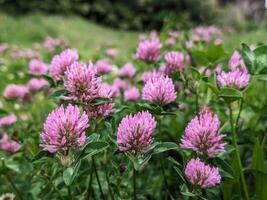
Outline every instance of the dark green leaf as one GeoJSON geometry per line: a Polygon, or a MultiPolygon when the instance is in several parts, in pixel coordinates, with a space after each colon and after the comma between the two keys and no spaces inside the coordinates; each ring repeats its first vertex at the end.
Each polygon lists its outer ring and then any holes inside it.
{"type": "Polygon", "coordinates": [[[234,101],[240,99],[244,98],[243,97],[243,93],[240,91],[236,89],[232,88],[224,87],[226,88],[222,88],[219,94],[219,97],[221,97],[227,101],[234,101]]]}

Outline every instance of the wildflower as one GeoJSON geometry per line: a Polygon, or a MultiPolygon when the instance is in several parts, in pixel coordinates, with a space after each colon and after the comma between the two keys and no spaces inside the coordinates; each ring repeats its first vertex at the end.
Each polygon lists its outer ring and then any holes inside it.
{"type": "Polygon", "coordinates": [[[29,66],[29,73],[33,74],[34,75],[42,75],[46,74],[47,70],[47,68],[46,64],[42,62],[43,61],[36,59],[34,59],[30,61],[29,66]]]}
{"type": "Polygon", "coordinates": [[[14,153],[18,151],[21,147],[21,145],[15,141],[11,140],[8,136],[7,134],[4,134],[2,138],[1,144],[1,148],[2,150],[7,152],[14,153]]]}
{"type": "Polygon", "coordinates": [[[184,63],[184,57],[182,53],[174,51],[172,51],[165,54],[164,58],[166,62],[165,67],[165,73],[167,74],[171,74],[175,72],[176,71],[184,71],[184,66],[183,61],[184,63]]]}
{"type": "Polygon", "coordinates": [[[143,99],[152,103],[161,104],[163,104],[164,105],[172,102],[175,101],[177,94],[175,90],[175,87],[173,81],[167,76],[162,76],[164,75],[160,76],[154,76],[149,79],[144,86],[142,91],[142,95],[143,99]]]}
{"type": "Polygon", "coordinates": [[[86,139],[85,131],[89,126],[89,121],[88,116],[84,113],[86,112],[80,113],[79,107],[69,104],[66,109],[62,105],[58,108],[51,112],[48,116],[44,125],[44,131],[41,135],[41,139],[44,143],[40,145],[45,150],[51,152],[49,153],[54,153],[60,150],[76,149],[80,147],[85,143],[86,139]]]}
{"type": "Polygon", "coordinates": [[[180,33],[179,31],[174,30],[170,32],[169,33],[170,37],[177,39],[179,39],[181,34],[180,33]]]}
{"type": "Polygon", "coordinates": [[[160,50],[162,46],[158,38],[154,36],[153,38],[142,40],[139,43],[136,53],[136,57],[141,60],[152,62],[152,61],[156,61],[159,59],[160,55],[160,50]]]}
{"type": "Polygon", "coordinates": [[[218,85],[220,88],[227,87],[233,87],[238,89],[242,89],[246,87],[249,83],[250,79],[250,75],[247,70],[236,69],[233,71],[226,72],[222,71],[217,77],[217,81],[218,85]]]}
{"type": "Polygon", "coordinates": [[[108,61],[103,59],[104,60],[98,60],[95,65],[96,69],[97,69],[97,73],[102,74],[107,74],[111,72],[112,71],[112,67],[108,61]]]}
{"type": "Polygon", "coordinates": [[[142,76],[141,78],[144,83],[146,83],[151,77],[155,77],[157,79],[156,77],[161,77],[163,75],[162,72],[158,71],[145,71],[142,76]]]}
{"type": "Polygon", "coordinates": [[[209,188],[214,186],[220,183],[221,181],[221,177],[219,173],[219,169],[216,167],[212,167],[204,163],[198,158],[194,159],[191,159],[188,163],[185,169],[185,174],[190,183],[196,186],[203,188],[209,188]]]}
{"type": "Polygon", "coordinates": [[[224,152],[224,143],[222,143],[222,140],[224,136],[219,133],[220,123],[219,119],[216,114],[214,114],[211,110],[207,108],[203,108],[197,116],[190,121],[185,130],[185,135],[182,137],[180,146],[183,148],[190,149],[198,153],[207,155],[210,157],[214,157],[216,153],[220,152],[224,152]]]}
{"type": "Polygon", "coordinates": [[[17,120],[17,119],[16,115],[13,114],[0,118],[0,127],[10,125],[16,122],[17,120]]]}
{"type": "Polygon", "coordinates": [[[49,83],[44,79],[38,79],[34,78],[30,80],[29,80],[27,84],[27,86],[30,92],[34,92],[44,88],[48,88],[49,87],[49,83]]]}
{"type": "Polygon", "coordinates": [[[167,45],[172,46],[176,43],[176,40],[174,38],[170,37],[171,38],[167,38],[165,42],[167,45]]]}
{"type": "Polygon", "coordinates": [[[132,77],[135,75],[136,71],[132,64],[128,63],[126,64],[120,69],[119,74],[120,77],[127,77],[131,78],[132,77]]]}
{"type": "Polygon", "coordinates": [[[147,112],[139,112],[136,114],[132,116],[133,115],[128,115],[124,117],[120,123],[118,128],[117,141],[120,146],[120,150],[123,151],[129,151],[134,154],[140,153],[144,153],[152,143],[153,141],[152,136],[156,127],[156,122],[154,118],[150,113],[146,111],[147,112]]]}
{"type": "Polygon", "coordinates": [[[228,64],[231,70],[235,70],[238,66],[243,65],[244,65],[244,62],[239,52],[237,51],[235,51],[231,57],[228,64]]]}
{"type": "Polygon", "coordinates": [[[99,90],[99,96],[104,98],[108,98],[111,99],[117,96],[118,95],[118,91],[116,87],[113,85],[111,85],[106,83],[102,83],[99,90]]]}
{"type": "Polygon", "coordinates": [[[114,58],[118,56],[118,50],[114,48],[111,48],[111,47],[106,50],[106,55],[112,58],[114,58]]]}
{"type": "Polygon", "coordinates": [[[96,117],[106,117],[115,112],[115,110],[113,104],[114,103],[109,102],[105,102],[98,105],[92,106],[90,106],[86,107],[86,112],[87,112],[89,116],[96,117]]]}
{"type": "Polygon", "coordinates": [[[127,82],[121,79],[115,79],[113,83],[113,85],[116,89],[117,87],[117,90],[124,90],[128,88],[129,86],[127,82]]]}
{"type": "Polygon", "coordinates": [[[129,100],[135,101],[139,99],[140,97],[140,93],[138,89],[134,87],[133,87],[126,89],[124,92],[124,101],[131,101],[129,100]]]}
{"type": "MultiPolygon", "coordinates": [[[[113,104],[114,103],[107,101],[109,102],[104,102],[97,105],[88,105],[85,109],[89,116],[98,117],[106,117],[108,116],[115,111],[113,104]]],[[[99,90],[99,97],[103,98],[112,99],[117,95],[117,90],[113,87],[107,84],[102,84],[99,90]]]]}
{"type": "Polygon", "coordinates": [[[27,87],[22,85],[11,84],[7,86],[4,91],[3,96],[7,99],[19,99],[23,100],[26,96],[28,93],[29,92],[27,87]]]}
{"type": "Polygon", "coordinates": [[[55,79],[55,80],[59,80],[64,76],[65,72],[69,66],[70,66],[75,62],[77,61],[79,56],[78,55],[77,51],[70,49],[69,49],[62,51],[59,55],[55,55],[52,60],[50,67],[51,68],[50,71],[52,75],[55,79]]]}
{"type": "Polygon", "coordinates": [[[98,97],[99,97],[99,86],[101,82],[101,79],[97,76],[96,71],[91,62],[88,66],[82,63],[79,63],[75,62],[68,68],[65,74],[66,78],[66,80],[64,84],[65,88],[70,92],[70,97],[74,100],[82,102],[88,102],[93,100],[98,97]]]}

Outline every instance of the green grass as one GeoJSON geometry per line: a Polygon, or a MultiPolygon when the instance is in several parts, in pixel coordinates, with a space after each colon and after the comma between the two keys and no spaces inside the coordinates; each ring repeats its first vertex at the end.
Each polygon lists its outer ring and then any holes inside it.
{"type": "MultiPolygon", "coordinates": [[[[103,47],[111,45],[118,49],[120,54],[120,59],[125,60],[131,60],[131,55],[134,51],[136,47],[138,39],[138,33],[136,32],[123,31],[107,28],[76,16],[60,16],[56,15],[34,14],[23,16],[11,16],[6,14],[0,13],[0,43],[10,43],[25,47],[32,47],[35,42],[42,42],[47,36],[58,37],[62,37],[68,41],[73,48],[77,48],[82,56],[88,58],[96,54],[99,47],[103,47]]],[[[224,32],[223,34],[225,48],[228,50],[239,48],[241,43],[254,44],[267,40],[266,28],[260,27],[262,28],[251,28],[251,30],[231,33],[224,32]]]]}
{"type": "Polygon", "coordinates": [[[0,13],[0,43],[10,43],[25,47],[32,47],[35,42],[42,42],[47,36],[56,37],[62,37],[68,41],[73,48],[77,48],[82,55],[89,56],[93,55],[98,47],[111,45],[117,48],[122,57],[130,56],[130,51],[126,51],[127,48],[132,50],[136,47],[138,34],[134,32],[120,31],[107,28],[88,21],[82,18],[74,16],[59,16],[39,14],[34,14],[23,16],[12,16],[0,13]]]}
{"type": "Polygon", "coordinates": [[[242,43],[251,44],[255,44],[262,43],[267,41],[267,29],[263,27],[261,27],[254,29],[245,31],[245,30],[232,33],[225,33],[223,39],[224,37],[224,46],[227,50],[231,50],[236,49],[240,47],[242,43]]]}

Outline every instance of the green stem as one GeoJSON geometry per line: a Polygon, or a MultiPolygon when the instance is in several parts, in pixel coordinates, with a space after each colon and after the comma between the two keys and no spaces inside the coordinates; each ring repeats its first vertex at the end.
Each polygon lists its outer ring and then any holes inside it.
{"type": "Polygon", "coordinates": [[[16,193],[18,198],[18,199],[22,200],[23,199],[21,194],[17,187],[16,186],[13,182],[9,175],[7,174],[5,174],[6,178],[16,193]]]}
{"type": "Polygon", "coordinates": [[[92,161],[90,175],[89,182],[87,188],[87,198],[85,199],[90,199],[91,194],[91,190],[92,180],[94,170],[93,169],[93,163],[92,161]]]}
{"type": "Polygon", "coordinates": [[[68,186],[67,190],[68,188],[68,196],[70,200],[72,200],[72,195],[70,186],[68,186]]]}
{"type": "MultiPolygon", "coordinates": [[[[232,108],[230,102],[228,105],[230,113],[229,115],[232,133],[232,138],[235,149],[236,156],[240,173],[242,186],[244,191],[245,199],[248,200],[249,200],[249,196],[248,192],[244,175],[242,165],[240,156],[239,147],[237,143],[236,125],[235,123],[234,125],[233,114],[232,108]]],[[[237,122],[238,124],[238,121],[237,122]]]]}
{"type": "Polygon", "coordinates": [[[110,195],[112,200],[114,200],[113,193],[110,187],[110,183],[107,171],[106,167],[105,170],[106,179],[108,184],[109,195],[110,195]]]}
{"type": "Polygon", "coordinates": [[[170,190],[169,192],[169,188],[165,172],[163,158],[160,154],[160,165],[161,171],[163,178],[165,186],[166,192],[167,190],[167,195],[169,195],[170,199],[174,199],[173,195],[172,197],[170,190]]]}
{"type": "Polygon", "coordinates": [[[239,110],[235,124],[236,127],[238,127],[239,120],[241,115],[241,113],[243,106],[243,102],[244,102],[242,98],[241,100],[239,110]]]}
{"type": "Polygon", "coordinates": [[[199,99],[198,92],[198,88],[196,88],[195,93],[196,99],[195,99],[196,113],[197,115],[199,112],[199,99]]]}
{"type": "Polygon", "coordinates": [[[94,158],[92,158],[93,165],[96,177],[99,188],[101,195],[102,199],[105,200],[105,198],[101,185],[97,171],[97,168],[96,167],[94,158]]]}
{"type": "Polygon", "coordinates": [[[133,197],[134,195],[134,200],[137,200],[136,193],[136,171],[134,167],[133,168],[133,183],[134,193],[133,197]]]}

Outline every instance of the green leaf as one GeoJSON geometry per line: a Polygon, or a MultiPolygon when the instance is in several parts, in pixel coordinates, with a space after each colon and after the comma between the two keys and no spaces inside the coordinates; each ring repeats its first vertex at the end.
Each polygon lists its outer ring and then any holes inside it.
{"type": "Polygon", "coordinates": [[[206,53],[208,60],[212,63],[214,63],[220,59],[221,59],[226,56],[226,54],[224,50],[222,45],[210,45],[207,50],[206,53]]]}
{"type": "Polygon", "coordinates": [[[85,158],[89,156],[92,156],[104,151],[106,149],[109,147],[109,144],[105,142],[101,141],[94,141],[96,142],[92,142],[88,143],[84,149],[83,155],[84,154],[86,154],[82,157],[85,158]]]}
{"type": "Polygon", "coordinates": [[[52,155],[52,154],[46,151],[39,151],[33,158],[31,161],[33,162],[45,157],[51,157],[52,155]]]}
{"type": "Polygon", "coordinates": [[[264,162],[264,149],[260,144],[259,139],[257,139],[253,149],[252,162],[252,168],[256,169],[263,172],[264,173],[266,172],[266,168],[264,162]]]}
{"type": "Polygon", "coordinates": [[[263,45],[259,47],[254,50],[255,59],[254,63],[255,67],[255,72],[254,70],[253,74],[260,74],[263,69],[267,67],[267,45],[263,45]]]}
{"type": "Polygon", "coordinates": [[[72,181],[72,177],[74,170],[72,167],[67,168],[65,171],[64,169],[63,175],[63,179],[66,185],[69,186],[71,185],[72,181]]]}
{"type": "Polygon", "coordinates": [[[200,80],[201,79],[201,75],[198,70],[198,69],[194,67],[191,67],[189,68],[192,76],[195,80],[200,80]]]}
{"type": "Polygon", "coordinates": [[[258,80],[267,81],[267,74],[260,74],[259,75],[255,75],[252,77],[258,80]]]}
{"type": "Polygon", "coordinates": [[[181,184],[182,183],[186,183],[185,179],[182,172],[178,167],[174,167],[175,170],[179,176],[178,175],[179,179],[179,183],[181,184]]]}
{"type": "Polygon", "coordinates": [[[214,84],[207,82],[204,83],[215,93],[213,94],[219,95],[220,91],[219,90],[214,84]]]}
{"type": "Polygon", "coordinates": [[[20,171],[20,164],[17,162],[13,160],[9,159],[10,160],[6,160],[5,163],[5,167],[15,172],[19,173],[20,171]]]}
{"type": "Polygon", "coordinates": [[[90,103],[95,106],[108,102],[110,102],[112,101],[108,98],[98,98],[96,99],[92,102],[90,103]]]}
{"type": "Polygon", "coordinates": [[[209,61],[207,57],[205,52],[196,50],[194,50],[190,52],[190,54],[195,62],[197,62],[198,65],[208,65],[209,61]]]}
{"type": "Polygon", "coordinates": [[[219,94],[219,97],[222,97],[224,100],[232,102],[231,101],[239,100],[237,99],[242,99],[243,97],[243,93],[240,91],[236,89],[232,88],[225,87],[223,88],[222,88],[219,94]]]}
{"type": "Polygon", "coordinates": [[[233,179],[234,177],[234,172],[232,168],[228,163],[223,160],[219,158],[213,158],[212,161],[213,165],[215,165],[220,168],[222,177],[225,177],[233,179]]]}
{"type": "Polygon", "coordinates": [[[254,69],[254,64],[255,58],[254,54],[247,45],[243,43],[242,46],[241,50],[242,58],[243,58],[248,69],[250,73],[253,73],[254,69]]]}
{"type": "Polygon", "coordinates": [[[154,147],[148,151],[145,155],[152,155],[162,153],[170,150],[179,149],[179,147],[176,143],[170,142],[162,142],[160,143],[156,143],[152,146],[154,147]]]}
{"type": "Polygon", "coordinates": [[[263,200],[267,199],[267,192],[266,194],[267,188],[267,179],[265,161],[264,148],[264,144],[261,145],[259,139],[257,139],[253,149],[252,162],[252,168],[257,170],[260,172],[255,171],[255,186],[257,199],[263,200]]]}
{"type": "Polygon", "coordinates": [[[57,98],[62,96],[66,96],[69,92],[68,90],[64,89],[60,89],[55,91],[48,97],[51,98],[57,98]]]}
{"type": "Polygon", "coordinates": [[[151,155],[147,156],[146,156],[142,158],[137,159],[133,159],[135,160],[133,161],[135,170],[138,170],[142,167],[147,163],[149,163],[147,162],[151,159],[151,155]]]}
{"type": "Polygon", "coordinates": [[[48,81],[51,87],[55,86],[56,84],[52,77],[51,77],[47,75],[43,75],[43,78],[48,81]]]}

